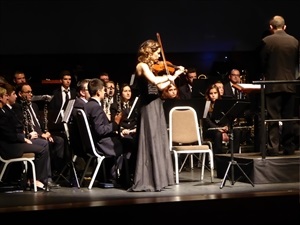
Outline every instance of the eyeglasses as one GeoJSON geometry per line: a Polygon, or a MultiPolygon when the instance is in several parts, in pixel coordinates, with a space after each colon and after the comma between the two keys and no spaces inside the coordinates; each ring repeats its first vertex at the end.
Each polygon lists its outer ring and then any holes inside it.
{"type": "Polygon", "coordinates": [[[238,76],[239,78],[240,74],[231,74],[231,76],[238,76]]]}
{"type": "Polygon", "coordinates": [[[28,94],[32,94],[32,91],[25,91],[27,92],[23,91],[23,93],[28,94]]]}

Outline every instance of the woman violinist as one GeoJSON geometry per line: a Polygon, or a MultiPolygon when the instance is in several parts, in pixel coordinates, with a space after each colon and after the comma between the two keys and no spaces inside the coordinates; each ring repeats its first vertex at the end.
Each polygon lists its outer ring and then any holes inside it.
{"type": "Polygon", "coordinates": [[[178,76],[184,72],[184,67],[180,66],[177,68],[173,75],[166,75],[158,76],[154,74],[152,68],[155,63],[159,60],[161,51],[161,46],[157,41],[151,40],[147,40],[140,45],[138,52],[138,62],[136,66],[136,80],[140,96],[140,112],[137,129],[138,141],[138,148],[136,166],[134,177],[134,182],[129,191],[160,191],[167,187],[174,184],[173,164],[168,144],[168,136],[166,122],[163,107],[163,102],[159,95],[161,91],[172,83],[178,76]]]}

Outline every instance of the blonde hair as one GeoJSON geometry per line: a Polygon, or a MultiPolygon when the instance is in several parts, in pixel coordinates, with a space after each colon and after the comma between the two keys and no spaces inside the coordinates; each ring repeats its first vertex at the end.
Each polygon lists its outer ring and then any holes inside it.
{"type": "Polygon", "coordinates": [[[161,47],[157,41],[151,39],[146,41],[141,44],[138,50],[138,59],[137,57],[138,62],[143,62],[147,64],[150,68],[154,63],[153,60],[151,58],[152,54],[158,50],[161,47]]]}
{"type": "Polygon", "coordinates": [[[2,97],[7,94],[7,90],[5,88],[1,87],[0,88],[0,97],[2,97]]]}

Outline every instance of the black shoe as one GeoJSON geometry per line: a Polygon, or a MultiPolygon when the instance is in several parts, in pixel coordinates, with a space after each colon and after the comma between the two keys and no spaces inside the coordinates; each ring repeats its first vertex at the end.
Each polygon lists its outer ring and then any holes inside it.
{"type": "MultiPolygon", "coordinates": [[[[49,192],[50,190],[48,186],[44,185],[43,187],[37,186],[37,191],[40,191],[49,192]]],[[[34,188],[32,183],[30,186],[30,190],[31,188],[33,191],[34,188]]]]}
{"type": "Polygon", "coordinates": [[[37,190],[40,191],[49,192],[50,191],[49,187],[44,185],[45,186],[41,187],[37,186],[37,190]]]}
{"type": "Polygon", "coordinates": [[[268,150],[266,152],[267,157],[268,156],[278,156],[279,154],[279,152],[278,151],[268,150]]]}
{"type": "Polygon", "coordinates": [[[61,187],[60,185],[52,181],[48,181],[47,186],[51,189],[57,189],[61,187]]]}

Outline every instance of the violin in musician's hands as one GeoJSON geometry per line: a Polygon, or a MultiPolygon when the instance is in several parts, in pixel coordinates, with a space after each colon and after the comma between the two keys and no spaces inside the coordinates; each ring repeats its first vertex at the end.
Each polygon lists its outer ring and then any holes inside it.
{"type": "Polygon", "coordinates": [[[178,70],[183,70],[183,72],[187,72],[186,71],[184,68],[185,67],[175,65],[168,61],[166,61],[166,65],[163,61],[158,61],[152,66],[152,70],[155,75],[169,74],[173,74],[178,70]]]}

